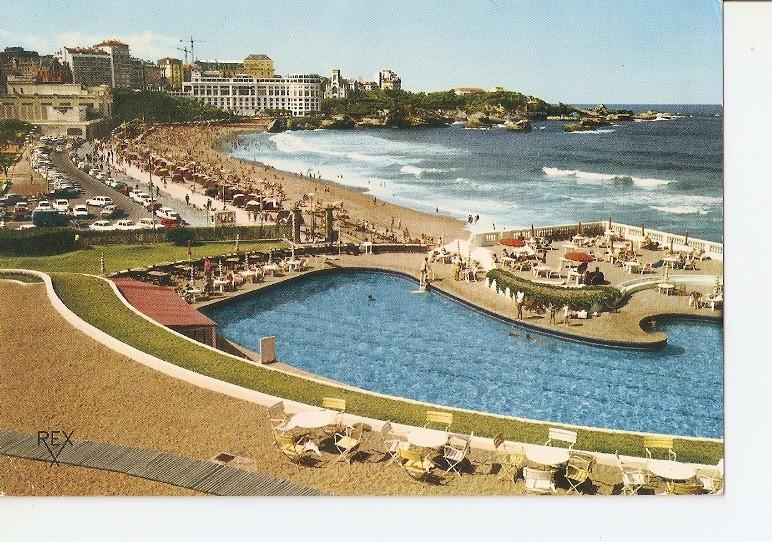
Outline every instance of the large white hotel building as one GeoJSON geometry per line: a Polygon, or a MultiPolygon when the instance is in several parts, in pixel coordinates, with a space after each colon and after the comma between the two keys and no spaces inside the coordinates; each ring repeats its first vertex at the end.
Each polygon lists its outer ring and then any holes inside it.
{"type": "Polygon", "coordinates": [[[232,77],[225,77],[217,72],[202,72],[194,71],[191,75],[191,81],[183,83],[181,94],[193,100],[244,116],[254,116],[267,109],[278,109],[290,111],[293,116],[302,116],[320,111],[321,100],[323,95],[320,76],[313,74],[293,74],[268,78],[257,78],[247,75],[236,75],[232,77]]]}

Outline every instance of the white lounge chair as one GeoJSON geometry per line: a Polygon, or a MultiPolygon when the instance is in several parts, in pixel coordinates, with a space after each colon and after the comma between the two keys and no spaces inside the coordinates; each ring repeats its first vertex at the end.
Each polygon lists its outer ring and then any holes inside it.
{"type": "Polygon", "coordinates": [[[525,483],[525,494],[555,494],[557,491],[554,482],[554,475],[555,471],[551,470],[539,470],[524,466],[523,471],[525,483]]]}
{"type": "Polygon", "coordinates": [[[568,449],[572,449],[576,443],[577,437],[577,433],[569,430],[557,428],[549,428],[548,435],[548,439],[545,443],[545,446],[551,446],[553,441],[560,441],[569,444],[568,449]]]}

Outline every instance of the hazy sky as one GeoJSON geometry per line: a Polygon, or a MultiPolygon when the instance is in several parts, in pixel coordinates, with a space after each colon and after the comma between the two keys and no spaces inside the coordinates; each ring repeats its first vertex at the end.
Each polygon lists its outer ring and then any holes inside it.
{"type": "Polygon", "coordinates": [[[63,45],[87,45],[105,37],[116,37],[130,44],[133,55],[154,60],[163,56],[183,56],[179,39],[193,37],[197,59],[238,60],[253,52],[266,53],[273,59],[278,73],[309,72],[328,74],[333,67],[341,68],[345,77],[371,78],[381,67],[396,70],[408,90],[441,90],[463,85],[487,87],[499,85],[554,101],[581,103],[720,103],[722,94],[721,11],[719,0],[532,0],[527,2],[511,0],[359,1],[292,0],[195,2],[156,0],[90,2],[78,0],[36,1],[3,0],[3,16],[0,20],[0,47],[20,45],[50,54],[63,45]]]}

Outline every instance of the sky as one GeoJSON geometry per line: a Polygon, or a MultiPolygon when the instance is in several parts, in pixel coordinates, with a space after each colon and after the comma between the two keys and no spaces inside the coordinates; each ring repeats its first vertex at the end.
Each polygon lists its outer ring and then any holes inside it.
{"type": "Polygon", "coordinates": [[[340,67],[344,77],[372,79],[381,68],[397,71],[405,90],[422,91],[444,90],[458,86],[501,86],[554,102],[627,104],[722,103],[721,9],[719,0],[468,0],[345,0],[269,0],[187,1],[147,0],[98,2],[78,0],[4,0],[3,16],[0,20],[0,48],[19,45],[49,54],[62,46],[87,45],[112,36],[130,44],[132,55],[153,60],[166,56],[183,57],[180,40],[193,38],[196,57],[205,60],[239,60],[251,53],[266,53],[273,59],[277,73],[327,73],[340,67]]]}

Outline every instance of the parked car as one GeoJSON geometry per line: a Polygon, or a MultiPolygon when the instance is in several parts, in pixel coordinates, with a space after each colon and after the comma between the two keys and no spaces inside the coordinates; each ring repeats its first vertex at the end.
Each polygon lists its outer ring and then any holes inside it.
{"type": "Polygon", "coordinates": [[[4,202],[6,206],[11,206],[17,203],[22,201],[26,201],[25,197],[18,194],[12,193],[8,193],[4,198],[4,202]]]}
{"type": "Polygon", "coordinates": [[[115,226],[108,220],[99,220],[89,225],[89,229],[93,230],[102,231],[106,231],[115,229],[115,226]]]}
{"type": "Polygon", "coordinates": [[[36,226],[49,226],[47,227],[63,226],[67,224],[68,220],[67,216],[52,208],[36,208],[32,214],[32,223],[36,226]]]}
{"type": "Polygon", "coordinates": [[[143,203],[144,199],[150,200],[150,196],[146,192],[139,190],[134,190],[129,193],[129,197],[134,201],[138,203],[143,203]]]}
{"type": "Polygon", "coordinates": [[[173,219],[167,218],[160,218],[160,222],[162,227],[167,229],[172,228],[176,228],[181,227],[181,222],[173,219]]]}
{"type": "Polygon", "coordinates": [[[181,218],[179,214],[173,209],[169,207],[161,207],[155,211],[156,216],[163,219],[164,218],[176,221],[181,223],[181,218]]]}
{"type": "Polygon", "coordinates": [[[154,210],[156,215],[157,215],[159,210],[162,208],[162,204],[156,201],[149,201],[145,204],[145,208],[150,212],[154,212],[154,210]]]}
{"type": "Polygon", "coordinates": [[[114,205],[108,205],[104,207],[100,212],[100,216],[104,218],[115,218],[119,217],[123,215],[123,211],[121,208],[114,205]]]}
{"type": "Polygon", "coordinates": [[[30,212],[29,208],[26,202],[18,202],[14,207],[13,216],[16,221],[25,220],[29,217],[30,212]]]}
{"type": "Polygon", "coordinates": [[[141,218],[138,224],[141,229],[156,229],[162,226],[151,218],[141,218]]]}
{"type": "Polygon", "coordinates": [[[92,206],[101,207],[114,204],[111,198],[107,196],[96,196],[86,201],[86,204],[92,206]]]}
{"type": "Polygon", "coordinates": [[[140,226],[132,220],[125,219],[117,222],[116,229],[121,230],[133,230],[140,229],[140,226]]]}
{"type": "Polygon", "coordinates": [[[75,218],[86,218],[89,216],[89,212],[87,206],[82,204],[74,206],[72,211],[75,218]]]}
{"type": "Polygon", "coordinates": [[[66,199],[56,199],[52,207],[59,212],[65,213],[65,214],[69,212],[69,201],[66,199]]]}
{"type": "Polygon", "coordinates": [[[49,210],[53,209],[53,207],[50,201],[46,200],[40,200],[37,205],[35,209],[49,210]]]}
{"type": "Polygon", "coordinates": [[[18,230],[24,230],[36,228],[37,227],[33,224],[23,224],[25,225],[21,225],[16,228],[18,230]]]}

